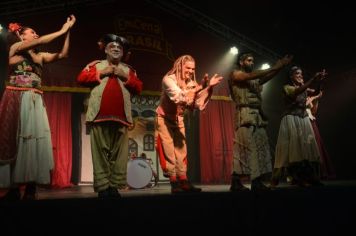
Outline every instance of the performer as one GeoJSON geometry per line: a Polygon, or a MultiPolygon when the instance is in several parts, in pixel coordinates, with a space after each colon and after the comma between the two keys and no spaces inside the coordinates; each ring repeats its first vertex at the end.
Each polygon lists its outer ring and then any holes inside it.
{"type": "Polygon", "coordinates": [[[156,111],[156,137],[157,143],[156,147],[160,160],[160,164],[165,176],[169,177],[171,186],[171,193],[188,192],[199,192],[202,190],[194,186],[188,181],[187,174],[187,152],[184,121],[183,117],[185,110],[191,110],[195,109],[203,110],[206,106],[210,98],[213,91],[213,87],[221,82],[222,77],[216,74],[209,80],[207,73],[204,77],[200,86],[196,81],[195,74],[195,61],[193,57],[189,55],[182,55],[174,63],[173,67],[164,77],[162,81],[162,92],[159,105],[156,111]]]}
{"type": "Polygon", "coordinates": [[[310,120],[318,146],[320,155],[320,175],[321,179],[335,179],[336,175],[335,176],[335,171],[331,161],[331,159],[325,147],[318,128],[317,119],[316,117],[319,105],[319,101],[323,94],[323,90],[319,90],[318,94],[314,96],[308,96],[307,99],[307,110],[308,116],[310,120]]]}
{"type": "Polygon", "coordinates": [[[11,187],[9,191],[4,197],[5,200],[17,200],[21,198],[21,193],[19,187],[22,184],[26,184],[25,192],[22,198],[28,200],[37,198],[36,191],[37,184],[45,185],[50,183],[50,171],[54,166],[52,149],[51,134],[47,114],[43,99],[43,92],[41,89],[43,65],[49,63],[68,57],[70,38],[70,30],[77,19],[72,14],[64,24],[60,30],[54,32],[40,37],[33,28],[21,26],[18,22],[9,24],[9,32],[12,34],[9,41],[9,64],[10,68],[9,75],[9,82],[2,97],[0,105],[0,177],[0,187],[11,187]],[[39,51],[36,46],[47,44],[64,35],[64,43],[60,52],[52,53],[39,51]]]}
{"type": "Polygon", "coordinates": [[[231,95],[236,104],[235,123],[235,133],[233,155],[233,170],[230,191],[245,191],[250,190],[241,183],[241,176],[249,176],[251,180],[251,190],[268,190],[269,188],[263,184],[262,178],[267,174],[272,172],[272,168],[271,157],[269,144],[266,129],[268,122],[266,117],[262,109],[262,98],[261,94],[263,85],[271,79],[283,68],[291,62],[293,56],[287,56],[277,61],[275,65],[266,70],[259,70],[253,71],[254,61],[253,53],[243,53],[239,55],[237,63],[238,68],[234,70],[231,74],[229,82],[231,95]]]}
{"type": "Polygon", "coordinates": [[[306,82],[304,80],[301,68],[294,66],[290,70],[289,74],[291,82],[284,86],[285,99],[287,106],[281,122],[276,146],[275,161],[272,177],[271,186],[274,187],[278,185],[279,181],[286,173],[291,176],[294,183],[302,187],[306,187],[312,185],[317,186],[321,184],[318,174],[317,174],[320,167],[320,155],[311,124],[307,114],[306,106],[307,102],[307,89],[311,86],[313,82],[320,82],[325,76],[325,71],[316,73],[311,79],[306,82]]]}
{"type": "Polygon", "coordinates": [[[126,184],[127,163],[129,154],[128,149],[128,128],[132,123],[130,94],[139,94],[142,90],[142,82],[139,80],[135,71],[132,67],[122,62],[122,59],[128,51],[128,45],[126,40],[119,36],[112,34],[106,34],[100,39],[99,44],[100,48],[104,50],[106,55],[106,59],[92,62],[87,65],[78,76],[77,81],[81,84],[90,87],[91,89],[88,107],[86,115],[86,121],[90,128],[91,150],[92,154],[94,177],[94,191],[98,193],[98,198],[121,198],[117,188],[124,188],[126,184]]]}

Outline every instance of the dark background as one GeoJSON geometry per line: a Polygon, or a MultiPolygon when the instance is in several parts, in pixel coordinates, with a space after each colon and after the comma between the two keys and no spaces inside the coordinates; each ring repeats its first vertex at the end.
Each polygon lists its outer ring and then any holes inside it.
{"type": "Polygon", "coordinates": [[[352,69],[355,65],[355,59],[354,54],[356,47],[355,42],[356,38],[355,17],[355,11],[351,2],[343,1],[278,1],[274,0],[258,1],[237,1],[233,2],[226,0],[220,0],[213,4],[202,4],[202,2],[182,0],[180,1],[230,27],[276,52],[281,55],[288,53],[295,55],[295,62],[303,66],[309,71],[325,68],[330,71],[334,71],[352,69]]]}
{"type": "MultiPolygon", "coordinates": [[[[356,60],[355,56],[356,44],[355,10],[351,2],[343,1],[237,1],[233,2],[224,0],[220,0],[213,4],[204,4],[200,2],[192,2],[183,0],[183,2],[265,46],[280,55],[290,54],[294,55],[293,63],[299,65],[304,69],[306,80],[317,71],[325,68],[329,74],[324,83],[324,94],[319,106],[319,112],[317,117],[320,131],[327,149],[335,166],[338,178],[356,179],[355,169],[356,165],[355,137],[356,127],[355,123],[356,119],[356,98],[355,94],[356,84],[356,60]]],[[[281,109],[277,102],[281,98],[280,91],[284,82],[272,80],[269,84],[269,93],[265,96],[264,105],[266,111],[270,118],[269,132],[272,146],[275,144],[280,118],[281,109]]],[[[285,76],[287,71],[283,72],[281,76],[285,76]]],[[[284,80],[282,77],[275,80],[284,80]]]]}

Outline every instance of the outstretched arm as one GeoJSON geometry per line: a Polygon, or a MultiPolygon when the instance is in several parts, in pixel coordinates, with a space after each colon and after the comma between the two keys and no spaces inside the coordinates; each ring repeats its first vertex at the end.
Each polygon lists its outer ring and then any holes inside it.
{"type": "Polygon", "coordinates": [[[65,37],[64,43],[61,51],[57,53],[43,53],[42,55],[43,61],[44,63],[48,63],[64,58],[68,57],[69,48],[70,42],[70,30],[71,28],[74,24],[76,20],[76,19],[73,14],[69,18],[68,16],[67,22],[70,26],[69,29],[66,34],[65,37]]]}
{"type": "Polygon", "coordinates": [[[318,81],[319,82],[324,79],[326,75],[325,70],[324,70],[320,72],[318,72],[309,80],[301,86],[295,89],[294,94],[294,96],[296,96],[305,91],[314,81],[318,81]]]}
{"type": "Polygon", "coordinates": [[[63,35],[68,32],[75,22],[75,18],[72,14],[71,16],[67,18],[67,22],[63,25],[61,29],[55,32],[45,35],[42,36],[36,39],[29,41],[22,41],[15,43],[10,47],[9,54],[9,58],[10,58],[19,52],[28,50],[34,48],[39,45],[46,44],[63,35]]]}
{"type": "Polygon", "coordinates": [[[274,75],[278,73],[284,66],[289,64],[294,56],[290,56],[286,55],[285,57],[277,61],[275,65],[272,67],[268,69],[264,70],[257,70],[249,73],[239,70],[234,70],[231,75],[231,78],[233,82],[251,80],[260,78],[263,81],[260,83],[264,83],[271,79],[274,75]]]}
{"type": "Polygon", "coordinates": [[[206,87],[196,92],[194,102],[194,107],[200,110],[203,110],[206,106],[213,92],[213,87],[214,87],[222,81],[223,77],[217,74],[213,74],[215,75],[209,79],[208,78],[208,74],[205,74],[203,81],[204,81],[202,87],[206,87]]]}
{"type": "Polygon", "coordinates": [[[290,63],[293,58],[293,56],[286,55],[286,56],[279,60],[279,61],[274,65],[277,66],[277,69],[273,70],[265,75],[261,77],[260,82],[262,84],[266,83],[267,82],[273,78],[280,70],[290,63]],[[279,64],[281,64],[282,65],[277,65],[279,64]]]}

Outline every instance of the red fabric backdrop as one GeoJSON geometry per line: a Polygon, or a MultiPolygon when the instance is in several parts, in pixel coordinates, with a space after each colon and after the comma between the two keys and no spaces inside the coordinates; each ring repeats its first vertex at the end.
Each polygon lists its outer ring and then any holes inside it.
{"type": "Polygon", "coordinates": [[[233,136],[234,132],[233,127],[233,120],[234,108],[232,102],[224,101],[210,101],[207,107],[200,115],[200,154],[201,158],[200,162],[201,166],[201,182],[206,184],[219,183],[226,183],[230,182],[232,168],[233,136]]]}
{"type": "Polygon", "coordinates": [[[72,97],[70,93],[52,92],[45,92],[44,98],[48,114],[49,122],[51,128],[52,140],[54,159],[55,166],[53,170],[52,175],[51,185],[54,187],[67,187],[71,186],[72,160],[72,138],[71,115],[71,97],[72,97]]]}

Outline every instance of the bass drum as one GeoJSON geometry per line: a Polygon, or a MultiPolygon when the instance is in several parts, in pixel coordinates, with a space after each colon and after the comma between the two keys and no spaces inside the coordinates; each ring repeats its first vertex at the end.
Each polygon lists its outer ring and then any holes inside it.
{"type": "Polygon", "coordinates": [[[152,171],[151,167],[148,162],[144,159],[140,158],[136,158],[128,161],[127,172],[127,183],[131,188],[138,189],[146,187],[150,182],[152,178],[152,171]]]}

